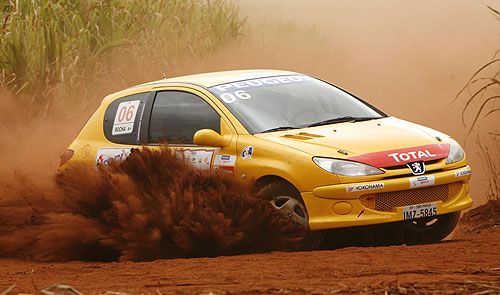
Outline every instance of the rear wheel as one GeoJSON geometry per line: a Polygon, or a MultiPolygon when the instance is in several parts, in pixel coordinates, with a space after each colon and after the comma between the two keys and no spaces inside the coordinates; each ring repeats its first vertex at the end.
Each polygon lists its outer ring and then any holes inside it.
{"type": "Polygon", "coordinates": [[[458,223],[460,216],[460,212],[453,212],[428,218],[424,218],[410,221],[401,222],[401,230],[405,243],[410,245],[415,244],[425,244],[438,242],[447,237],[455,228],[458,223]]]}
{"type": "Polygon", "coordinates": [[[299,192],[291,185],[284,181],[276,181],[263,186],[256,194],[262,199],[268,200],[275,210],[299,224],[301,224],[308,233],[307,237],[305,239],[305,247],[311,249],[318,249],[322,242],[325,235],[321,232],[311,232],[308,225],[309,217],[304,203],[299,192]]]}

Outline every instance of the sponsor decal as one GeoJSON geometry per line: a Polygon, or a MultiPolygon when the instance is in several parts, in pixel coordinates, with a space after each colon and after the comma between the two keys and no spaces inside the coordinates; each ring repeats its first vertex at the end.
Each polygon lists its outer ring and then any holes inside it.
{"type": "Polygon", "coordinates": [[[472,173],[471,169],[466,169],[462,170],[455,172],[455,176],[456,178],[463,177],[463,176],[470,175],[472,173]]]}
{"type": "Polygon", "coordinates": [[[112,129],[112,136],[119,135],[128,134],[132,133],[138,108],[139,108],[140,100],[135,100],[133,101],[129,101],[120,103],[117,109],[112,129]]]}
{"type": "Polygon", "coordinates": [[[241,153],[241,158],[245,160],[250,159],[251,159],[253,154],[254,150],[253,146],[248,146],[244,148],[241,153]]]}
{"type": "Polygon", "coordinates": [[[309,81],[313,79],[308,76],[300,75],[293,75],[291,76],[282,76],[272,77],[253,79],[242,81],[224,84],[218,85],[210,88],[212,91],[222,93],[227,91],[244,89],[247,88],[254,88],[269,85],[288,84],[300,82],[309,81]]]}
{"type": "Polygon", "coordinates": [[[424,174],[426,170],[425,167],[425,163],[423,162],[414,162],[412,163],[408,163],[407,166],[411,171],[413,175],[420,175],[424,174]]]}
{"type": "Polygon", "coordinates": [[[346,192],[355,192],[369,190],[384,188],[384,183],[375,183],[371,184],[368,184],[351,186],[347,186],[346,188],[346,192]]]}
{"type": "Polygon", "coordinates": [[[429,186],[430,186],[434,185],[435,181],[435,177],[432,175],[428,176],[421,176],[409,179],[410,184],[410,188],[429,186]]]}
{"type": "Polygon", "coordinates": [[[312,78],[307,76],[301,75],[293,75],[289,76],[282,76],[272,77],[253,79],[218,85],[210,88],[224,103],[228,104],[233,103],[239,100],[247,100],[252,98],[251,94],[246,91],[250,89],[271,85],[275,85],[297,83],[312,80],[312,78]]]}
{"type": "Polygon", "coordinates": [[[197,169],[202,170],[210,170],[213,158],[214,150],[198,149],[175,149],[175,156],[180,159],[184,159],[185,163],[197,169]]]}
{"type": "Polygon", "coordinates": [[[376,152],[347,158],[348,160],[355,161],[370,165],[379,168],[405,165],[414,162],[427,161],[446,158],[448,155],[450,147],[449,144],[433,144],[429,145],[400,149],[376,152]]]}
{"type": "Polygon", "coordinates": [[[110,161],[111,160],[118,161],[122,161],[126,159],[130,154],[131,152],[131,148],[99,148],[97,152],[96,159],[96,164],[103,165],[108,165],[110,161]]]}
{"type": "Polygon", "coordinates": [[[241,91],[230,92],[226,92],[219,95],[220,98],[226,103],[232,103],[239,99],[244,100],[252,98],[252,96],[248,93],[246,91],[240,90],[241,91]]]}
{"type": "Polygon", "coordinates": [[[403,162],[411,160],[419,160],[431,158],[435,157],[436,155],[431,153],[428,149],[426,149],[422,151],[409,151],[405,153],[392,153],[387,155],[388,157],[392,157],[397,163],[403,162]]]}
{"type": "Polygon", "coordinates": [[[226,155],[216,155],[214,161],[214,170],[219,170],[227,172],[231,174],[234,174],[235,170],[235,166],[237,157],[236,156],[226,155]]]}

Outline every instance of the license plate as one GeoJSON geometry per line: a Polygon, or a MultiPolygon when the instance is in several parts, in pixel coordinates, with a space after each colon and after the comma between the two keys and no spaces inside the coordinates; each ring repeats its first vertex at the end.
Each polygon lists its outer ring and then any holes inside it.
{"type": "Polygon", "coordinates": [[[404,220],[418,219],[419,218],[428,217],[437,215],[437,203],[427,203],[425,204],[421,204],[411,205],[403,207],[403,212],[404,220]]]}

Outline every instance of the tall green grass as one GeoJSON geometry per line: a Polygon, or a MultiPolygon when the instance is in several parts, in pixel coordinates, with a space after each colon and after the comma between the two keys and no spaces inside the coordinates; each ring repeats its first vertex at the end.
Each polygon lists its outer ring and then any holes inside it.
{"type": "MultiPolygon", "coordinates": [[[[478,146],[478,154],[480,157],[489,182],[487,191],[489,200],[500,200],[500,155],[498,152],[500,149],[500,130],[498,127],[498,116],[500,113],[500,107],[498,103],[500,100],[500,49],[498,49],[491,60],[479,68],[469,79],[466,84],[455,97],[454,101],[458,100],[460,97],[465,96],[466,100],[462,110],[462,121],[467,130],[467,138],[475,132],[476,142],[478,146]],[[481,126],[481,122],[488,121],[492,122],[492,126],[481,126]]],[[[500,21],[500,11],[492,7],[487,6],[490,11],[496,19],[500,21]]]]}
{"type": "Polygon", "coordinates": [[[140,64],[146,59],[156,59],[157,63],[170,64],[181,56],[203,55],[223,45],[240,34],[243,23],[235,6],[223,0],[35,0],[2,0],[0,4],[0,87],[7,87],[14,93],[30,97],[30,102],[45,105],[50,105],[53,89],[70,88],[75,89],[85,79],[100,72],[106,72],[116,53],[126,54],[128,62],[140,64]]]}

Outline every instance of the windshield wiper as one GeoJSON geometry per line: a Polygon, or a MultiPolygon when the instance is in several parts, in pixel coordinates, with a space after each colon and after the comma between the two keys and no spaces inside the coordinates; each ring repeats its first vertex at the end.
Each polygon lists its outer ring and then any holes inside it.
{"type": "Polygon", "coordinates": [[[311,127],[324,125],[337,123],[350,122],[357,122],[364,121],[382,118],[380,117],[359,117],[347,116],[344,116],[340,117],[329,119],[315,123],[308,125],[308,127],[311,127]]]}
{"type": "Polygon", "coordinates": [[[260,133],[272,132],[276,131],[280,131],[294,129],[298,129],[297,127],[285,126],[279,126],[281,127],[277,127],[262,131],[260,133]]]}

